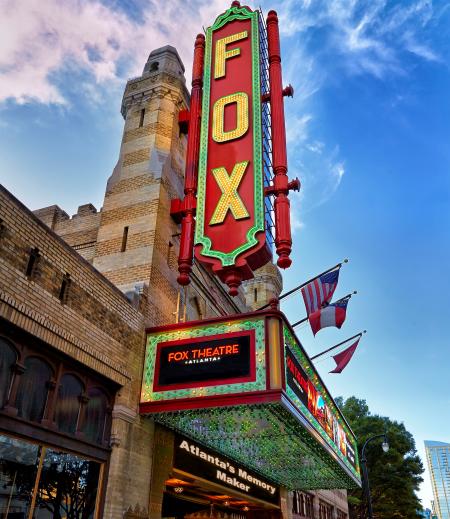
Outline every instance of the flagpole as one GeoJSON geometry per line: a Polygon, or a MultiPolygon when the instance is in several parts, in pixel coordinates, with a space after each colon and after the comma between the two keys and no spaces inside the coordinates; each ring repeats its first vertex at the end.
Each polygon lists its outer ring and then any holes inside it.
{"type": "MultiPolygon", "coordinates": [[[[351,299],[349,298],[353,297],[351,296],[357,294],[357,291],[355,291],[343,297],[333,303],[329,303],[332,305],[340,302],[347,298],[351,299]]],[[[308,316],[298,321],[291,325],[292,327],[293,328],[298,325],[308,320],[308,316]]],[[[325,308],[330,305],[328,304],[324,306],[321,308],[325,308]]]]}
{"type": "Polygon", "coordinates": [[[310,357],[310,360],[314,360],[319,357],[333,350],[354,339],[358,337],[362,337],[362,335],[366,333],[366,330],[363,331],[351,337],[328,349],[323,351],[320,353],[312,357],[310,357]]]}
{"type": "MultiPolygon", "coordinates": [[[[279,301],[284,298],[294,293],[302,288],[311,282],[319,277],[328,273],[336,269],[341,267],[344,263],[348,263],[349,259],[344,259],[343,261],[330,268],[323,272],[315,276],[307,281],[296,287],[281,295],[278,299],[279,301]]],[[[270,306],[270,303],[267,303],[267,304],[259,308],[258,309],[258,310],[262,310],[270,306]]]]}

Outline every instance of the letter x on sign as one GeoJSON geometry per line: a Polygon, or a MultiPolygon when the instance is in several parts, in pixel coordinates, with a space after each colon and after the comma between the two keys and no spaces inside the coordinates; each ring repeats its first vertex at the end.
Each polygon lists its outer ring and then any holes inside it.
{"type": "Polygon", "coordinates": [[[213,175],[222,192],[221,196],[210,221],[210,225],[223,223],[229,209],[236,221],[250,216],[244,205],[237,191],[249,163],[249,161],[235,163],[235,165],[230,176],[225,168],[221,167],[212,169],[213,175]]]}

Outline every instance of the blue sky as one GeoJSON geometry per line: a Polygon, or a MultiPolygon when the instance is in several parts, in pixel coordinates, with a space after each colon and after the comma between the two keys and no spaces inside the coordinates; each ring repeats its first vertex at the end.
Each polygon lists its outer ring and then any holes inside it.
{"type": "MultiPolygon", "coordinates": [[[[301,194],[292,196],[294,234],[293,267],[283,275],[288,289],[348,256],[350,263],[343,267],[337,297],[357,289],[359,294],[350,301],[347,320],[342,330],[325,329],[314,338],[305,325],[297,331],[311,355],[361,330],[368,329],[349,367],[340,375],[329,375],[333,359],[326,359],[316,364],[333,395],[365,397],[372,411],[403,421],[413,434],[424,462],[423,440],[450,441],[450,349],[445,326],[449,312],[444,295],[450,291],[448,260],[450,253],[450,95],[450,3],[445,1],[321,0],[263,1],[262,10],[277,9],[281,20],[284,82],[294,84],[295,97],[286,101],[290,176],[299,176],[302,182],[301,194]]],[[[76,0],[7,0],[0,4],[0,181],[32,209],[56,203],[73,215],[79,205],[90,202],[101,208],[106,180],[117,161],[123,124],[119,105],[126,79],[140,74],[149,52],[162,44],[176,45],[189,73],[194,37],[229,5],[221,0],[152,2],[148,0],[98,1],[76,0]]],[[[282,306],[292,321],[303,318],[303,307],[296,295],[282,306]]],[[[420,495],[428,507],[431,490],[427,475],[420,495]]]]}

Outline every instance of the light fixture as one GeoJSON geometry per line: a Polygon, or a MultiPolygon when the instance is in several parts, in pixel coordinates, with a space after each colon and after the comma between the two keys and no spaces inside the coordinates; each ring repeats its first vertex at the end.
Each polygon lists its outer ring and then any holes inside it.
{"type": "Polygon", "coordinates": [[[243,509],[243,511],[247,512],[248,510],[249,512],[249,507],[248,506],[244,506],[243,509]]]}
{"type": "Polygon", "coordinates": [[[389,450],[389,444],[387,440],[387,437],[383,442],[382,444],[382,448],[385,453],[387,453],[389,450]]]}
{"type": "Polygon", "coordinates": [[[228,507],[230,504],[231,503],[227,500],[224,501],[224,506],[228,507]]]}
{"type": "Polygon", "coordinates": [[[180,486],[176,486],[178,487],[174,487],[174,492],[178,494],[181,494],[184,490],[184,488],[180,486]]]}

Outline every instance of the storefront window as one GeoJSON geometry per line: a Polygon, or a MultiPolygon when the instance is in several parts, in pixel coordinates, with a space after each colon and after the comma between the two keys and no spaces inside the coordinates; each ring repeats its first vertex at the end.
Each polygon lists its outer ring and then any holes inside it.
{"type": "Polygon", "coordinates": [[[5,436],[0,435],[0,519],[94,519],[99,485],[101,464],[76,455],[5,436]]]}
{"type": "Polygon", "coordinates": [[[3,519],[27,519],[31,503],[32,495],[35,483],[39,459],[41,451],[41,447],[27,442],[0,435],[0,517],[3,519]]]}
{"type": "Polygon", "coordinates": [[[40,421],[43,416],[47,399],[48,389],[48,384],[52,376],[52,371],[49,365],[38,357],[28,357],[25,361],[25,370],[20,379],[19,387],[16,399],[16,407],[18,410],[18,416],[31,421],[40,421]]]}
{"type": "Polygon", "coordinates": [[[88,439],[101,445],[104,439],[107,417],[108,399],[105,393],[100,388],[90,388],[88,392],[88,402],[85,409],[85,417],[83,431],[88,439]]]}
{"type": "Polygon", "coordinates": [[[72,434],[76,432],[78,421],[81,402],[81,398],[83,391],[83,386],[77,377],[71,374],[67,374],[62,377],[58,395],[56,414],[56,422],[60,431],[66,432],[72,434]]]}
{"type": "Polygon", "coordinates": [[[37,494],[33,519],[60,519],[64,518],[77,519],[92,519],[94,515],[99,477],[100,464],[68,453],[59,452],[48,448],[45,454],[37,494]]]}
{"type": "Polygon", "coordinates": [[[6,403],[11,385],[12,377],[13,373],[12,369],[17,360],[17,354],[15,348],[7,341],[1,338],[0,339],[0,408],[4,407],[6,403]]]}

